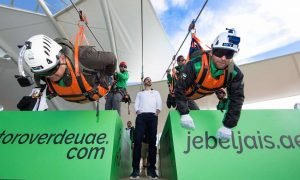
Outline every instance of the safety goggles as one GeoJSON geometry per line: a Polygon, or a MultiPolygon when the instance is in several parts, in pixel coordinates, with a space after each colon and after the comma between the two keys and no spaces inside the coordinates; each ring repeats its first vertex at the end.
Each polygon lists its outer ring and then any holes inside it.
{"type": "Polygon", "coordinates": [[[223,49],[213,49],[213,55],[214,55],[220,58],[224,56],[227,58],[225,59],[232,59],[234,55],[235,52],[233,50],[223,49]]]}
{"type": "Polygon", "coordinates": [[[127,68],[127,66],[123,65],[118,67],[122,68],[127,68]]]}

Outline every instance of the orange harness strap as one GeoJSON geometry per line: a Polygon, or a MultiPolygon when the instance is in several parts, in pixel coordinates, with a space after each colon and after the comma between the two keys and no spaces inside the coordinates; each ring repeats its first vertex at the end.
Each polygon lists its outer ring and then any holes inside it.
{"type": "Polygon", "coordinates": [[[75,63],[75,73],[77,77],[80,76],[79,67],[79,45],[83,44],[82,43],[83,38],[84,34],[83,35],[84,31],[84,26],[82,25],[79,26],[79,31],[76,36],[74,51],[75,57],[74,55],[75,63]]]}
{"type": "Polygon", "coordinates": [[[79,65],[79,46],[82,44],[83,40],[84,39],[87,44],[89,44],[86,37],[84,33],[84,23],[87,24],[87,20],[86,16],[81,14],[80,18],[80,22],[79,20],[78,25],[79,29],[77,34],[76,35],[74,51],[75,67],[75,73],[77,77],[80,76],[79,65]]]}

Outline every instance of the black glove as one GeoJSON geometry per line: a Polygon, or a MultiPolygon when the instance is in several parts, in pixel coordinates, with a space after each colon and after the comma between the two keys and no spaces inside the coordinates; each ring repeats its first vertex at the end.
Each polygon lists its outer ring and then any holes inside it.
{"type": "Polygon", "coordinates": [[[116,71],[113,75],[113,79],[116,81],[118,81],[118,73],[116,71]]]}
{"type": "Polygon", "coordinates": [[[176,102],[175,97],[174,97],[170,94],[168,94],[167,101],[166,103],[168,108],[170,109],[171,107],[175,108],[176,106],[176,102]]]}
{"type": "Polygon", "coordinates": [[[21,111],[32,111],[38,99],[39,98],[32,98],[32,96],[24,96],[19,102],[17,105],[17,108],[21,111]]]}

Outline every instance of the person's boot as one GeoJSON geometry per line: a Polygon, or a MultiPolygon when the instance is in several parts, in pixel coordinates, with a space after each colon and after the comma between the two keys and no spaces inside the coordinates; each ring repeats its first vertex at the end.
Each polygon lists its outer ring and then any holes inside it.
{"type": "Polygon", "coordinates": [[[104,69],[104,71],[107,76],[111,76],[115,73],[117,66],[117,60],[115,56],[112,52],[107,52],[99,51],[98,54],[98,58],[101,59],[104,69]]]}
{"type": "Polygon", "coordinates": [[[105,71],[106,75],[111,76],[115,73],[116,69],[117,62],[115,59],[114,62],[113,61],[110,65],[109,63],[105,68],[105,71]]]}

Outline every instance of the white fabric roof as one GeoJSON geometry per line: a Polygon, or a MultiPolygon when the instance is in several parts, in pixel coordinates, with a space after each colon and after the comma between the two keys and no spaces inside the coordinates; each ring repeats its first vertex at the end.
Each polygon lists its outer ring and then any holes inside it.
{"type": "MultiPolygon", "coordinates": [[[[83,11],[87,17],[89,25],[95,35],[100,42],[105,51],[112,51],[116,53],[119,61],[126,61],[128,64],[128,68],[131,82],[139,82],[141,77],[142,69],[142,42],[141,19],[141,0],[109,0],[90,1],[84,0],[76,3],[77,7],[83,11]]],[[[30,37],[37,34],[44,34],[53,38],[65,36],[74,42],[77,31],[78,14],[72,6],[54,15],[54,23],[49,16],[18,9],[8,7],[0,5],[0,17],[5,17],[0,19],[1,28],[0,29],[0,46],[16,61],[18,57],[19,50],[16,45],[21,45],[30,37]]],[[[151,76],[154,81],[160,80],[173,55],[174,51],[166,36],[150,2],[151,1],[143,1],[143,8],[144,58],[144,76],[151,76]]],[[[83,105],[77,106],[76,104],[60,101],[55,103],[57,108],[62,109],[90,109],[95,107],[92,105],[83,105]]],[[[85,32],[90,45],[95,45],[97,50],[101,50],[92,35],[86,28],[85,32]]],[[[6,65],[14,67],[7,62],[3,63],[2,69],[6,65]]],[[[18,90],[23,89],[14,84],[14,89],[18,90]]],[[[10,75],[17,74],[16,68],[13,74],[10,70],[10,75]]],[[[14,78],[4,78],[14,81],[14,78]]],[[[8,106],[9,109],[16,106],[8,106]]],[[[16,93],[20,95],[25,93],[16,93]]]]}

